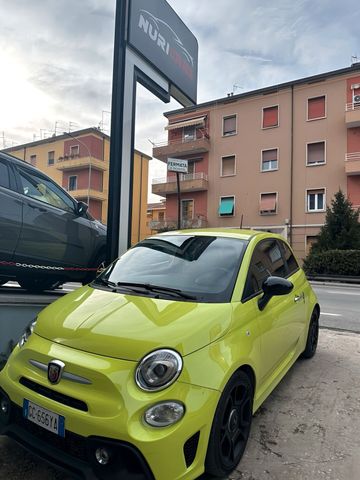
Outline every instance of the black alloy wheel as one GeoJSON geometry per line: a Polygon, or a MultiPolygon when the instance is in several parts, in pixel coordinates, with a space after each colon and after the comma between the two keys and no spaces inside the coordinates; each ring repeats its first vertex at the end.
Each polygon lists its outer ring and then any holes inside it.
{"type": "Polygon", "coordinates": [[[306,345],[304,352],[302,353],[302,357],[308,359],[312,358],[315,355],[317,347],[319,334],[319,316],[318,311],[314,308],[310,321],[308,333],[306,345]]]}
{"type": "Polygon", "coordinates": [[[208,474],[218,477],[223,477],[229,474],[235,469],[243,455],[246,446],[250,431],[252,418],[253,398],[253,386],[247,374],[242,371],[238,371],[231,378],[223,392],[216,411],[211,431],[205,464],[205,469],[208,474]]]}

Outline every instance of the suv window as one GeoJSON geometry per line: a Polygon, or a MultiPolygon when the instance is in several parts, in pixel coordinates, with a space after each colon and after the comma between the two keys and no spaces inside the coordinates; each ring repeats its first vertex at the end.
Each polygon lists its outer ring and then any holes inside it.
{"type": "Polygon", "coordinates": [[[8,189],[10,188],[10,184],[9,171],[8,167],[4,162],[0,161],[0,186],[8,189]]]}
{"type": "Polygon", "coordinates": [[[254,251],[250,264],[245,287],[243,297],[243,301],[262,291],[262,284],[265,279],[270,276],[276,276],[285,278],[287,275],[287,271],[278,242],[275,239],[271,240],[264,240],[257,245],[254,251]]]}
{"type": "Polygon", "coordinates": [[[22,186],[23,194],[34,199],[64,210],[74,212],[74,203],[52,182],[46,178],[22,168],[18,168],[22,186]]]}
{"type": "Polygon", "coordinates": [[[287,263],[288,269],[288,276],[293,274],[293,273],[299,269],[299,266],[292,252],[286,243],[280,241],[280,243],[283,253],[283,255],[287,263]]]}

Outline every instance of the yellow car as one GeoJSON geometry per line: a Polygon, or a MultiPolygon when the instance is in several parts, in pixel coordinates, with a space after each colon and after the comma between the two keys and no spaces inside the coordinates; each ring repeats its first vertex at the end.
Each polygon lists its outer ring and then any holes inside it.
{"type": "Polygon", "coordinates": [[[316,297],[288,245],[281,236],[258,232],[232,229],[208,229],[164,233],[142,241],[109,266],[96,280],[56,301],[40,313],[24,333],[0,375],[0,433],[10,436],[26,448],[80,478],[135,480],[185,480],[197,478],[204,472],[223,478],[236,467],[244,452],[249,434],[252,416],[300,355],[310,359],[316,351],[320,310],[316,297]]]}

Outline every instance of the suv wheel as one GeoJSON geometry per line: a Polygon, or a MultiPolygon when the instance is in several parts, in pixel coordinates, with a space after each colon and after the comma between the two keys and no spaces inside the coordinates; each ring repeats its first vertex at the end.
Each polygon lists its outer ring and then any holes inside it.
{"type": "Polygon", "coordinates": [[[46,290],[52,290],[58,287],[60,283],[59,281],[54,279],[40,278],[20,278],[16,280],[22,288],[26,290],[30,293],[40,293],[46,290]]]}

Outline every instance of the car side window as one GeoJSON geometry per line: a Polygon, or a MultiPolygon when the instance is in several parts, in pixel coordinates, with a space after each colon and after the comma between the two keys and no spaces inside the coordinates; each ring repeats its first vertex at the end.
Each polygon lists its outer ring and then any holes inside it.
{"type": "Polygon", "coordinates": [[[4,162],[0,161],[0,186],[5,188],[10,189],[10,182],[9,171],[8,167],[4,162]]]}
{"type": "Polygon", "coordinates": [[[24,169],[19,168],[19,172],[23,193],[26,196],[64,210],[74,212],[74,203],[52,182],[46,178],[24,169]]]}
{"type": "Polygon", "coordinates": [[[245,301],[262,291],[262,284],[265,279],[270,276],[277,276],[285,278],[287,274],[287,270],[281,252],[278,242],[274,239],[262,241],[256,246],[250,264],[242,300],[245,301]]]}
{"type": "Polygon", "coordinates": [[[283,251],[283,255],[285,258],[288,268],[288,276],[292,274],[298,270],[299,266],[297,260],[296,260],[294,255],[286,243],[280,241],[280,244],[283,251]]]}

